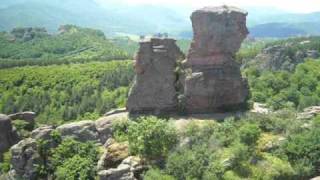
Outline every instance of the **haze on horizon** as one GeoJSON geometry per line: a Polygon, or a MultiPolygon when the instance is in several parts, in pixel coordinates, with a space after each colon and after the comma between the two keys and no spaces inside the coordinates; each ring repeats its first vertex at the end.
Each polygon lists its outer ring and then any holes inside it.
{"type": "Polygon", "coordinates": [[[119,3],[131,5],[139,5],[143,4],[150,5],[163,5],[167,6],[171,5],[178,6],[182,6],[192,8],[197,8],[205,6],[209,6],[228,5],[236,6],[244,8],[247,7],[263,7],[274,8],[276,9],[294,13],[308,13],[318,11],[320,11],[320,0],[264,0],[95,0],[101,3],[106,3],[112,1],[119,3]]]}

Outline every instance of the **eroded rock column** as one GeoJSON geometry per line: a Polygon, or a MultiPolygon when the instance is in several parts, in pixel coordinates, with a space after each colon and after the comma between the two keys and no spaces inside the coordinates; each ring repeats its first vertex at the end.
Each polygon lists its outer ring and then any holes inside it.
{"type": "Polygon", "coordinates": [[[140,43],[140,48],[135,58],[135,66],[136,76],[134,84],[129,93],[129,97],[127,103],[127,110],[131,113],[150,113],[157,114],[165,112],[175,111],[178,103],[175,82],[176,84],[177,77],[175,73],[176,63],[177,59],[184,56],[183,54],[175,43],[175,39],[171,39],[151,38],[153,39],[142,41],[140,43]]]}
{"type": "Polygon", "coordinates": [[[248,96],[248,90],[247,81],[241,77],[240,66],[235,62],[234,58],[241,45],[242,41],[246,38],[248,31],[246,25],[246,19],[247,13],[237,8],[233,7],[222,6],[220,7],[207,7],[193,12],[191,17],[194,34],[194,38],[189,51],[185,66],[191,70],[191,73],[187,74],[185,80],[184,89],[185,107],[187,112],[192,113],[199,113],[216,112],[240,109],[246,105],[246,100],[248,96]]]}

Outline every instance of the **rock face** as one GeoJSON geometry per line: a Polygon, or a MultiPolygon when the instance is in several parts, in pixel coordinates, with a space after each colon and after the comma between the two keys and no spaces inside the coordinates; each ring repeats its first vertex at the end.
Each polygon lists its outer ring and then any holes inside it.
{"type": "Polygon", "coordinates": [[[234,60],[235,53],[239,50],[241,43],[246,37],[248,33],[246,25],[246,19],[247,13],[239,9],[232,7],[223,6],[221,7],[207,7],[193,12],[191,17],[194,33],[194,37],[187,59],[185,63],[185,67],[191,69],[191,73],[186,75],[184,87],[185,107],[187,112],[192,113],[199,113],[214,112],[237,109],[245,105],[248,94],[248,88],[247,81],[241,77],[239,65],[234,60]]]}
{"type": "Polygon", "coordinates": [[[132,156],[130,156],[122,161],[120,165],[119,165],[115,168],[104,170],[99,171],[98,174],[100,180],[134,180],[141,179],[143,178],[139,176],[141,175],[143,171],[147,170],[147,166],[143,164],[143,162],[140,158],[132,156]]]}
{"type": "Polygon", "coordinates": [[[11,146],[15,144],[19,141],[19,138],[14,128],[13,128],[9,117],[5,115],[1,114],[0,115],[0,162],[2,159],[2,154],[8,151],[11,146]]]}
{"type": "Polygon", "coordinates": [[[57,127],[57,129],[56,130],[61,133],[61,137],[63,138],[70,137],[68,138],[73,138],[78,141],[82,142],[91,141],[100,141],[99,134],[96,128],[95,123],[96,122],[92,121],[88,120],[89,121],[83,121],[67,124],[57,127]]]}
{"type": "Polygon", "coordinates": [[[135,58],[135,64],[136,78],[133,86],[130,91],[127,103],[127,110],[131,113],[145,113],[149,112],[154,113],[158,113],[172,111],[176,109],[178,103],[175,85],[177,78],[175,72],[177,58],[183,58],[183,54],[175,43],[175,40],[171,39],[151,38],[153,39],[142,41],[140,43],[140,48],[135,58]]]}
{"type": "Polygon", "coordinates": [[[294,71],[297,65],[305,62],[305,59],[309,58],[316,59],[320,57],[319,52],[316,50],[302,50],[304,49],[292,51],[294,50],[295,49],[291,48],[296,46],[296,44],[286,43],[288,44],[280,45],[272,45],[263,49],[255,58],[251,59],[246,59],[243,64],[245,68],[246,67],[255,66],[258,70],[262,71],[266,70],[275,71],[283,70],[290,71],[294,71]],[[287,53],[292,52],[292,54],[287,53]]]}
{"type": "Polygon", "coordinates": [[[33,128],[35,124],[36,113],[34,112],[30,112],[30,111],[28,112],[21,112],[13,114],[10,114],[9,117],[12,121],[17,120],[22,120],[28,123],[29,126],[33,128]]]}
{"type": "Polygon", "coordinates": [[[297,118],[300,119],[311,119],[315,117],[320,114],[320,106],[310,106],[312,107],[305,108],[303,112],[302,113],[298,113],[297,118]]]}
{"type": "Polygon", "coordinates": [[[37,151],[37,145],[36,140],[29,138],[21,141],[17,144],[12,147],[11,150],[12,158],[11,163],[12,167],[9,173],[9,175],[15,179],[24,179],[33,180],[37,179],[37,165],[40,164],[41,159],[37,151]]]}

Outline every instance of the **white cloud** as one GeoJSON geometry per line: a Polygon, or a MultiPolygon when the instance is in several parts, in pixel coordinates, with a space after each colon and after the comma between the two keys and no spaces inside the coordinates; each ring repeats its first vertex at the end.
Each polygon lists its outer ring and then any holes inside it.
{"type": "MultiPolygon", "coordinates": [[[[223,4],[236,6],[243,7],[259,7],[263,6],[272,7],[292,12],[307,12],[320,11],[320,0],[117,0],[118,2],[121,1],[124,3],[133,5],[140,4],[167,5],[165,6],[172,5],[176,5],[187,6],[191,7],[196,8],[204,6],[212,6],[223,5],[223,4]]],[[[111,0],[107,0],[105,1],[109,1],[111,0]]]]}

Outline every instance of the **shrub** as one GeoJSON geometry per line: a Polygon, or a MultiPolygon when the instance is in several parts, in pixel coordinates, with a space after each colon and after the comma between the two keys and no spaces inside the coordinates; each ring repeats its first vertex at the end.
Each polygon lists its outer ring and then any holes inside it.
{"type": "Polygon", "coordinates": [[[1,173],[5,173],[9,172],[10,168],[11,160],[11,152],[9,151],[3,154],[3,160],[0,164],[0,175],[1,173]]]}
{"type": "Polygon", "coordinates": [[[209,122],[204,122],[200,124],[196,122],[192,122],[188,124],[184,133],[184,136],[189,138],[191,142],[191,144],[200,144],[209,140],[214,132],[216,127],[217,126],[215,122],[211,121],[207,121],[209,122]]]}
{"type": "Polygon", "coordinates": [[[245,144],[251,146],[251,145],[255,145],[260,136],[261,132],[261,131],[258,125],[256,124],[247,123],[240,128],[239,133],[240,141],[245,144]]]}
{"type": "Polygon", "coordinates": [[[128,133],[129,121],[126,119],[122,119],[118,121],[114,121],[112,124],[113,133],[113,137],[117,142],[121,142],[129,140],[128,139],[128,133]]]}
{"type": "Polygon", "coordinates": [[[304,174],[304,178],[314,174],[317,171],[319,171],[320,165],[320,129],[318,128],[312,128],[311,130],[307,131],[305,131],[299,134],[295,134],[290,136],[287,143],[285,143],[283,147],[285,152],[288,157],[290,162],[297,168],[301,171],[302,170],[305,172],[301,172],[301,174],[304,174]],[[303,167],[309,167],[306,171],[303,170],[304,168],[301,168],[301,164],[305,164],[304,165],[303,167]]]}
{"type": "Polygon", "coordinates": [[[207,169],[210,161],[210,152],[207,148],[206,146],[196,146],[198,147],[194,147],[191,149],[180,149],[173,153],[168,156],[167,161],[166,168],[166,172],[168,172],[168,174],[172,175],[178,179],[202,179],[204,173],[207,169]]]}
{"type": "Polygon", "coordinates": [[[143,178],[145,180],[175,180],[175,178],[174,177],[164,173],[164,172],[158,169],[151,169],[147,171],[143,178]]]}
{"type": "Polygon", "coordinates": [[[262,160],[258,162],[257,166],[252,167],[252,175],[253,179],[280,180],[290,180],[292,179],[295,172],[294,171],[289,162],[278,158],[269,154],[264,154],[262,160]]]}
{"type": "MultiPolygon", "coordinates": [[[[79,157],[88,159],[92,162],[97,162],[98,160],[98,151],[96,145],[92,142],[83,143],[76,141],[72,139],[66,139],[62,141],[62,143],[56,148],[52,149],[52,155],[50,159],[54,170],[58,169],[61,166],[65,165],[66,161],[67,161],[75,156],[79,156],[79,157]]],[[[68,164],[72,163],[69,160],[68,164]]]]}
{"type": "Polygon", "coordinates": [[[16,121],[12,121],[13,126],[16,127],[18,133],[20,137],[27,138],[29,135],[30,137],[30,131],[34,130],[33,129],[33,125],[32,125],[29,123],[25,121],[21,120],[14,120],[16,121]]]}
{"type": "Polygon", "coordinates": [[[82,180],[94,180],[95,178],[95,164],[96,163],[92,162],[92,159],[81,157],[80,155],[76,155],[64,161],[64,163],[60,166],[58,166],[56,171],[55,174],[57,180],[73,180],[77,179],[82,180]]]}
{"type": "Polygon", "coordinates": [[[169,150],[173,148],[176,144],[178,140],[177,134],[174,128],[171,126],[164,120],[159,119],[155,117],[151,116],[152,117],[144,117],[139,119],[138,122],[132,122],[129,126],[128,133],[129,147],[130,153],[140,155],[149,158],[155,158],[167,156],[169,150]]]}

